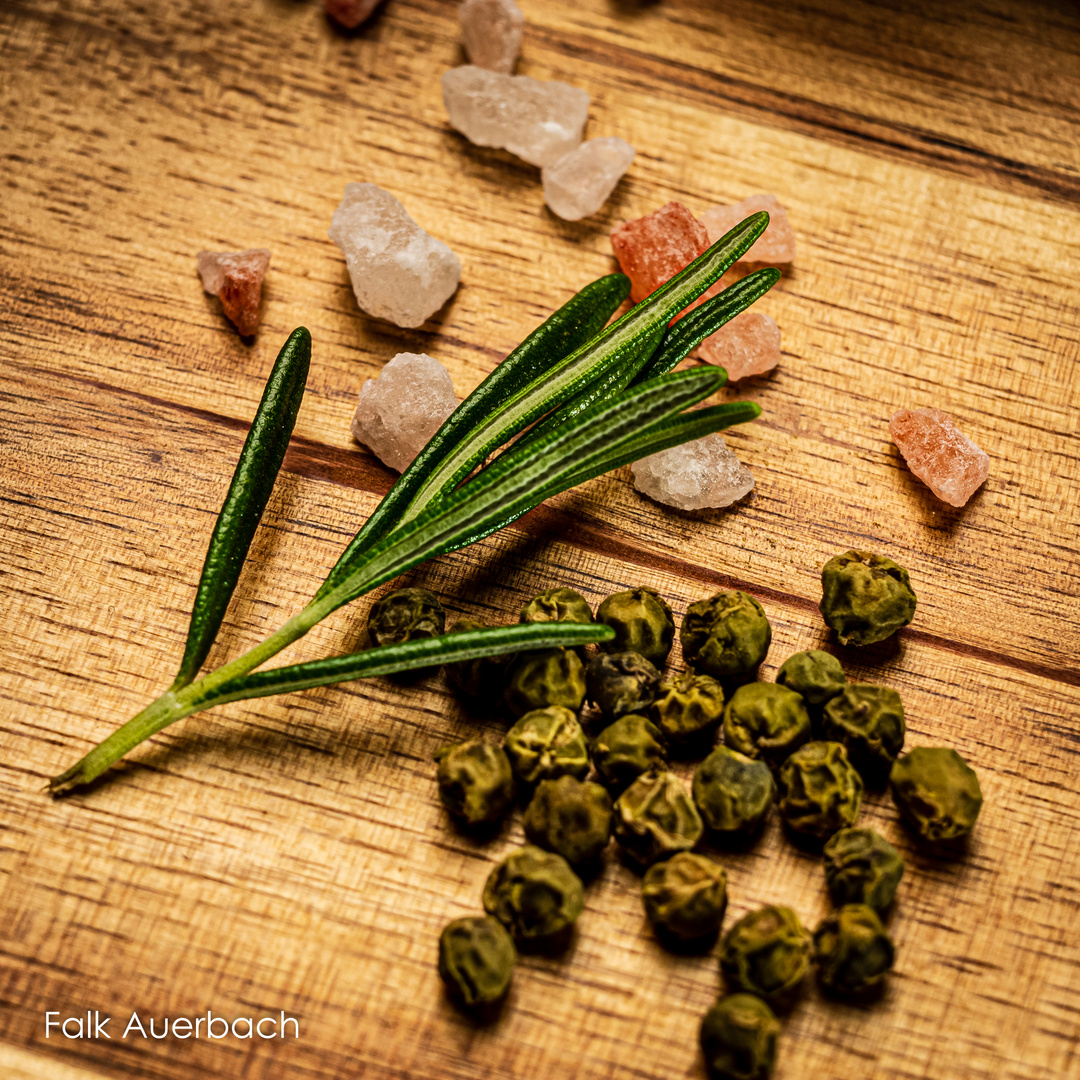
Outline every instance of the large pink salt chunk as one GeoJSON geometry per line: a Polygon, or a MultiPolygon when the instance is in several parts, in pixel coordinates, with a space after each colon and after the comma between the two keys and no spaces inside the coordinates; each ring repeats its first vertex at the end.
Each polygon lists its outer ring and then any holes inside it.
{"type": "Polygon", "coordinates": [[[770,214],[770,223],[763,234],[743,257],[743,262],[791,263],[795,257],[795,239],[785,209],[772,194],[754,194],[733,205],[715,207],[705,211],[700,216],[701,224],[706,228],[710,245],[715,242],[752,214],[764,210],[770,214]]]}
{"type": "Polygon", "coordinates": [[[899,409],[893,415],[889,424],[890,435],[913,473],[928,486],[938,498],[956,507],[963,506],[988,477],[989,456],[961,432],[950,415],[935,408],[925,407],[914,410],[899,409]]]}
{"type": "Polygon", "coordinates": [[[729,383],[770,371],[780,360],[781,335],[777,324],[770,316],[754,311],[746,311],[738,315],[701,343],[694,352],[697,357],[709,363],[723,367],[727,371],[729,383]]]}
{"type": "Polygon", "coordinates": [[[513,0],[464,0],[459,10],[463,42],[470,64],[505,74],[512,74],[520,51],[524,25],[524,15],[513,0]]]}
{"type": "Polygon", "coordinates": [[[382,0],[325,0],[325,13],[347,29],[355,29],[368,19],[382,0]]]}
{"type": "Polygon", "coordinates": [[[220,297],[225,314],[236,326],[241,335],[253,335],[261,319],[260,306],[262,284],[272,256],[268,249],[251,249],[241,252],[198,252],[197,267],[206,292],[220,297]]]}
{"type": "Polygon", "coordinates": [[[673,201],[648,215],[616,226],[610,237],[613,250],[622,270],[631,280],[631,299],[637,304],[707,249],[709,242],[707,231],[683,204],[673,201]]]}

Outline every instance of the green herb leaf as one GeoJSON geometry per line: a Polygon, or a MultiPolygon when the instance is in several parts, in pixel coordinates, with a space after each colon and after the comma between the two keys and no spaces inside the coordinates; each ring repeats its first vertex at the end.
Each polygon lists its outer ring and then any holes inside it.
{"type": "Polygon", "coordinates": [[[305,327],[299,327],[290,335],[278,355],[246,439],[208,547],[196,595],[183,658],[171,689],[176,690],[191,683],[211,648],[235,588],[251,542],[268,501],[288,445],[303,396],[311,357],[311,334],[305,327]]]}

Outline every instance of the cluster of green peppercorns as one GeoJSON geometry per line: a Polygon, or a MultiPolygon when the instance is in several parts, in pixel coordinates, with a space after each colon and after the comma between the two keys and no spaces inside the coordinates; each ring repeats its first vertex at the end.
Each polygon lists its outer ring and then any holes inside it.
{"type": "MultiPolygon", "coordinates": [[[[613,834],[625,857],[643,869],[643,906],[661,941],[706,941],[720,929],[727,902],[727,874],[719,862],[692,851],[705,834],[753,839],[774,805],[788,830],[823,847],[826,883],[836,908],[811,936],[790,908],[769,906],[745,915],[722,937],[719,966],[735,992],[720,998],[701,1022],[701,1043],[711,1075],[732,1080],[763,1080],[771,1073],[780,1025],[771,1007],[788,1001],[815,961],[820,982],[833,993],[856,996],[879,984],[894,962],[894,947],[880,919],[892,902],[904,865],[895,848],[873,830],[855,828],[864,787],[888,784],[904,818],[926,841],[947,841],[970,831],[982,803],[977,777],[953,750],[919,747],[898,760],[905,736],[903,702],[890,687],[848,683],[837,659],[820,650],[797,653],[782,664],[774,684],[752,681],[771,644],[771,627],[760,602],[743,592],[724,592],[689,606],[679,633],[687,670],[666,679],[662,672],[676,632],[672,610],[656,592],[641,587],[606,598],[594,618],[614,628],[617,637],[590,660],[574,649],[555,649],[449,665],[447,678],[467,698],[499,697],[517,719],[499,746],[476,738],[436,752],[438,788],[445,808],[466,827],[493,824],[510,810],[517,790],[528,796],[523,825],[529,842],[494,868],[482,893],[486,916],[454,920],[440,938],[439,970],[450,991],[467,1007],[498,1002],[508,990],[519,944],[565,936],[583,908],[583,886],[577,872],[596,861],[613,834]],[[688,788],[667,767],[671,746],[707,753],[688,788]],[[601,712],[601,729],[590,738],[578,716],[586,698],[601,712]],[[718,728],[724,745],[710,747],[718,728]]],[[[854,550],[831,560],[823,570],[822,615],[844,644],[866,644],[883,639],[912,620],[916,601],[905,571],[888,559],[854,550]]],[[[371,637],[380,642],[441,633],[445,618],[434,595],[414,588],[389,595],[372,610],[371,637]]],[[[523,608],[521,621],[594,621],[586,599],[569,588],[548,589],[523,608]]],[[[463,619],[450,632],[482,625],[463,619]]]]}

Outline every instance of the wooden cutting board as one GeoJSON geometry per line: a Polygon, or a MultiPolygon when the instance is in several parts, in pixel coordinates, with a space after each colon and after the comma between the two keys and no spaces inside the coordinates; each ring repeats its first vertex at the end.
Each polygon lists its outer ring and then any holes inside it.
{"type": "MultiPolygon", "coordinates": [[[[747,0],[520,0],[527,22],[521,73],[582,85],[593,96],[589,136],[621,135],[638,149],[637,162],[600,215],[572,225],[545,211],[537,171],[504,153],[472,147],[447,127],[438,78],[462,58],[453,2],[390,0],[366,28],[345,35],[327,23],[316,1],[0,3],[0,264],[4,368],[0,506],[3,551],[0,963],[0,1072],[21,1078],[394,1078],[703,1077],[697,1023],[721,988],[715,957],[665,953],[644,925],[637,878],[613,857],[587,891],[586,910],[566,955],[524,957],[498,1021],[478,1026],[448,1004],[434,969],[436,938],[447,920],[475,911],[490,866],[521,841],[520,814],[488,844],[458,834],[438,805],[431,757],[436,746],[477,732],[498,738],[503,722],[470,716],[435,676],[407,687],[380,680],[222,708],[170,728],[92,790],[52,802],[42,785],[159,693],[178,660],[206,540],[275,351],[296,324],[311,327],[316,349],[296,436],[211,663],[236,654],[299,609],[393,477],[348,435],[358,387],[398,351],[427,351],[446,364],[461,397],[546,314],[588,280],[611,269],[609,228],[676,198],[694,211],[770,190],[788,207],[799,245],[793,269],[761,305],[783,328],[781,367],[722,396],[759,401],[764,415],[728,440],[757,477],[755,493],[732,510],[679,514],[639,496],[626,469],[566,494],[477,547],[436,561],[408,577],[440,594],[449,613],[509,622],[540,588],[569,584],[593,602],[633,584],[657,588],[676,610],[725,587],[759,596],[775,628],[764,679],[795,649],[836,650],[852,680],[888,683],[904,695],[911,744],[954,746],[980,772],[986,808],[961,859],[921,852],[885,797],[871,795],[862,816],[900,846],[909,866],[892,923],[899,963],[880,1002],[844,1006],[809,987],[784,1021],[777,1080],[1052,1080],[1080,1076],[1080,613],[1077,272],[1080,262],[1080,12],[1064,0],[883,4],[860,0],[764,5],[747,0]],[[464,282],[451,303],[420,330],[403,331],[360,314],[327,226],[347,181],[380,183],[462,258],[464,282]],[[840,651],[816,615],[820,565],[851,545],[884,552],[909,567],[920,609],[893,647],[840,651]],[[939,504],[907,470],[886,433],[895,408],[944,407],[992,458],[989,482],[963,511],[939,504]],[[195,253],[257,246],[273,250],[258,336],[241,341],[195,275],[195,253]],[[119,1037],[133,1012],[160,1032],[165,1017],[295,1017],[285,1039],[119,1037]],[[109,1015],[111,1039],[65,1038],[45,1021],[109,1015]]],[[[749,853],[718,853],[730,876],[729,922],[765,902],[789,904],[813,927],[827,910],[820,861],[786,843],[775,820],[749,853]]],[[[365,601],[324,624],[286,658],[314,657],[359,646],[365,601]]]]}

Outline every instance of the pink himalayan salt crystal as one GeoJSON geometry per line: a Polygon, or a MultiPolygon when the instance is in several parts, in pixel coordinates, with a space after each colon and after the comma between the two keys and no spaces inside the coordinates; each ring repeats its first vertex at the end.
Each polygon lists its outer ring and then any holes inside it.
{"type": "Polygon", "coordinates": [[[245,336],[253,334],[259,325],[261,314],[259,309],[263,279],[269,266],[271,255],[268,249],[251,249],[241,252],[198,252],[197,267],[206,292],[220,297],[225,314],[236,326],[240,334],[245,336]]]}
{"type": "Polygon", "coordinates": [[[673,201],[644,217],[618,225],[611,233],[611,244],[621,269],[631,280],[631,298],[634,303],[640,302],[706,250],[709,244],[707,231],[685,206],[673,201]]]}
{"type": "Polygon", "coordinates": [[[382,0],[325,0],[325,12],[342,26],[348,29],[355,29],[368,19],[382,0]]]}
{"type": "Polygon", "coordinates": [[[524,16],[513,0],[464,0],[459,12],[463,42],[470,64],[500,73],[511,74],[519,56],[524,25],[524,16]]]}
{"type": "Polygon", "coordinates": [[[889,424],[890,435],[904,457],[911,471],[930,488],[938,498],[956,507],[963,506],[988,477],[990,457],[961,432],[950,415],[936,408],[921,408],[914,410],[899,409],[893,415],[889,424]]]}
{"type": "Polygon", "coordinates": [[[490,71],[473,64],[447,70],[441,81],[443,97],[450,124],[476,145],[502,148],[540,168],[558,161],[581,143],[591,98],[584,90],[558,81],[544,81],[490,71]]]}
{"type": "Polygon", "coordinates": [[[417,327],[442,307],[459,285],[461,272],[461,262],[446,244],[432,237],[415,223],[400,202],[390,193],[373,184],[352,182],[346,185],[342,201],[334,212],[328,235],[344,253],[352,284],[359,306],[370,315],[387,320],[401,327],[417,327]]]}
{"type": "Polygon", "coordinates": [[[389,467],[403,472],[458,404],[449,372],[441,363],[426,354],[400,353],[386,364],[377,380],[366,380],[360,392],[358,405],[351,424],[352,435],[357,441],[365,444],[389,467]]]}
{"type": "Polygon", "coordinates": [[[734,205],[717,207],[704,211],[700,216],[701,223],[707,230],[710,244],[718,240],[751,214],[764,210],[770,214],[770,222],[764,233],[740,260],[746,262],[789,263],[795,259],[795,238],[784,208],[772,194],[755,194],[734,205]]]}
{"type": "Polygon", "coordinates": [[[565,220],[576,221],[595,213],[601,208],[634,160],[636,150],[623,140],[616,137],[590,139],[556,163],[543,168],[542,177],[545,202],[552,211],[565,220]]]}
{"type": "Polygon", "coordinates": [[[642,459],[631,466],[635,488],[656,501],[684,510],[694,510],[709,507],[725,507],[746,496],[754,487],[754,477],[729,448],[721,435],[713,434],[660,452],[642,459]]]}
{"type": "Polygon", "coordinates": [[[704,340],[693,353],[704,361],[725,368],[730,383],[766,372],[777,366],[780,358],[781,334],[777,324],[770,316],[751,310],[742,312],[704,340]]]}

